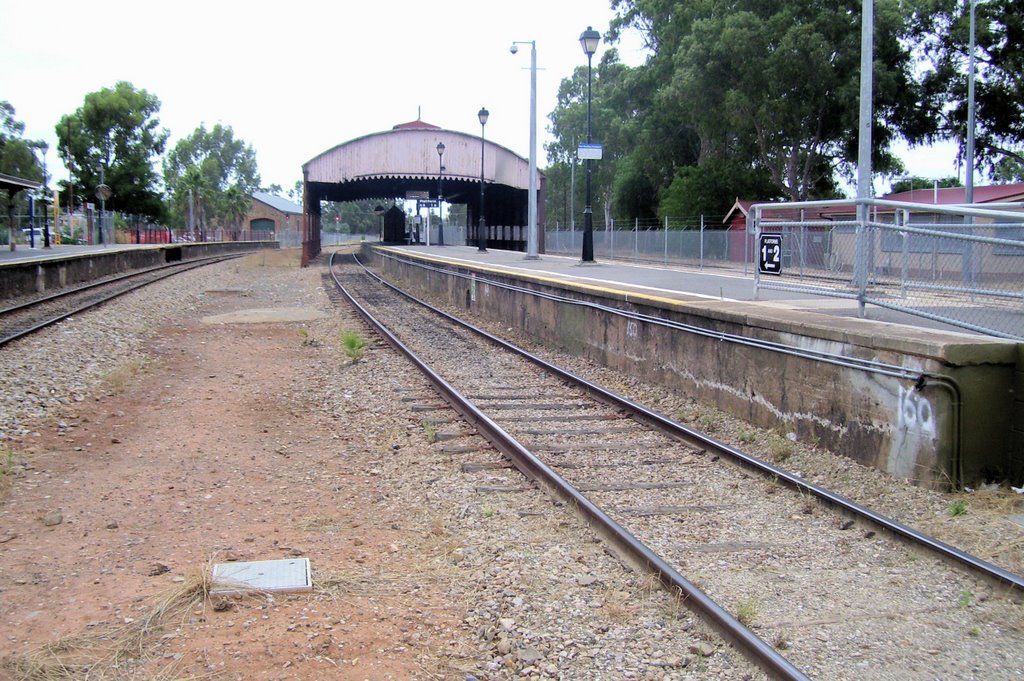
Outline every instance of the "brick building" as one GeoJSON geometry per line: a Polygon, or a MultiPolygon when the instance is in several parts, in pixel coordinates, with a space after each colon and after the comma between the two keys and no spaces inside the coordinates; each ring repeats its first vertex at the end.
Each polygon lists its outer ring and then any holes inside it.
{"type": "Polygon", "coordinates": [[[276,195],[263,192],[253,192],[252,197],[251,208],[246,220],[247,229],[254,233],[263,233],[262,238],[285,240],[290,236],[301,239],[302,229],[302,207],[276,195]]]}

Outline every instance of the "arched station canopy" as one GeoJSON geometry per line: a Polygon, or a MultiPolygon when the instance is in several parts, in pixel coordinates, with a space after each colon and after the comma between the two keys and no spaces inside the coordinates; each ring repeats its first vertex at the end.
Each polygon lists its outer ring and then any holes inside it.
{"type": "MultiPolygon", "coordinates": [[[[481,136],[446,129],[418,120],[395,126],[390,130],[369,134],[343,143],[315,157],[302,166],[306,188],[307,214],[319,213],[319,202],[324,200],[340,202],[367,199],[387,199],[414,196],[438,199],[440,165],[444,165],[442,189],[444,200],[449,203],[467,204],[471,238],[466,240],[475,244],[475,226],[478,222],[481,169],[481,136]],[[444,154],[439,159],[437,143],[445,144],[444,154]]],[[[512,248],[525,250],[525,229],[528,219],[529,160],[484,138],[483,174],[485,186],[484,217],[488,227],[520,228],[515,232],[521,239],[496,238],[496,242],[513,241],[512,248]],[[524,248],[517,248],[520,240],[524,248]]],[[[543,174],[538,170],[538,224],[543,224],[543,174]]],[[[491,229],[488,238],[509,236],[491,229]]]]}

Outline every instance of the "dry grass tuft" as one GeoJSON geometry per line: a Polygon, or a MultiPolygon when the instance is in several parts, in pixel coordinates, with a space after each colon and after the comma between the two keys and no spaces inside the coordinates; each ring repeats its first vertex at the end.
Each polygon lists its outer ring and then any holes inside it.
{"type": "Polygon", "coordinates": [[[159,642],[159,635],[170,625],[176,625],[186,620],[194,609],[204,606],[209,601],[211,584],[210,569],[184,582],[158,602],[142,617],[127,624],[107,627],[94,632],[66,637],[19,656],[12,656],[0,662],[0,670],[8,673],[18,681],[110,681],[137,678],[173,680],[208,678],[212,676],[181,675],[181,662],[172,661],[156,671],[146,667],[153,658],[153,651],[159,642]]]}
{"type": "Polygon", "coordinates": [[[102,389],[106,394],[113,395],[123,394],[132,384],[137,374],[141,372],[146,366],[146,362],[140,358],[134,358],[126,361],[113,369],[105,375],[102,381],[102,389]]]}

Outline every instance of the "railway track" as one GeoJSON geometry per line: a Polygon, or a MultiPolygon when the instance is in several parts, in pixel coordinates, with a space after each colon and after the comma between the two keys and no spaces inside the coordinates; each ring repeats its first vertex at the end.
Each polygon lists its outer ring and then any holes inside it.
{"type": "MultiPolygon", "coordinates": [[[[625,560],[654,574],[772,677],[848,679],[1017,678],[1024,663],[1024,619],[1019,602],[1023,579],[704,436],[545,363],[527,359],[523,350],[510,351],[396,293],[368,276],[354,263],[331,263],[334,278],[366,315],[386,326],[381,332],[429,375],[446,401],[523,472],[555,496],[572,503],[625,560]]],[[[463,469],[487,475],[480,493],[498,494],[523,489],[523,480],[494,460],[465,464],[463,469]]]]}
{"type": "Polygon", "coordinates": [[[136,289],[177,274],[238,256],[230,255],[178,262],[126,273],[25,300],[0,309],[0,347],[4,346],[62,320],[136,289]]]}

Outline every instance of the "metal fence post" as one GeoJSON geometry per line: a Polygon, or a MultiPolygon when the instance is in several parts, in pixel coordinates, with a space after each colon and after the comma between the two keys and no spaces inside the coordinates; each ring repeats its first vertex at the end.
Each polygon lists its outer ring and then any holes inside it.
{"type": "Polygon", "coordinates": [[[664,221],[665,236],[664,237],[664,250],[663,261],[667,266],[668,260],[668,216],[665,216],[664,221]]]}
{"type": "Polygon", "coordinates": [[[801,219],[799,244],[800,268],[800,279],[803,280],[805,272],[806,237],[805,210],[801,208],[801,219]]]}
{"type": "Polygon", "coordinates": [[[858,199],[857,206],[857,223],[855,231],[855,250],[853,272],[853,286],[857,290],[858,310],[858,316],[862,318],[865,316],[865,299],[867,284],[867,274],[868,232],[867,228],[868,210],[867,199],[858,199]]]}
{"type": "MultiPolygon", "coordinates": [[[[906,299],[907,295],[907,286],[909,271],[909,233],[902,229],[899,233],[902,235],[902,254],[901,275],[900,290],[902,299],[906,299]]],[[[909,222],[909,211],[896,211],[894,218],[896,222],[896,227],[898,228],[909,222]]]]}
{"type": "MultiPolygon", "coordinates": [[[[749,259],[749,245],[752,233],[756,244],[757,235],[760,231],[760,208],[756,205],[753,211],[749,212],[746,217],[746,224],[744,232],[744,274],[747,274],[747,263],[749,259]]],[[[758,301],[758,291],[760,275],[759,268],[754,267],[754,288],[753,299],[758,301]]]]}
{"type": "Polygon", "coordinates": [[[699,269],[703,271],[704,249],[704,231],[705,227],[704,214],[700,214],[699,254],[699,269]]]}
{"type": "MultiPolygon", "coordinates": [[[[748,275],[748,266],[751,234],[752,232],[754,220],[752,214],[748,212],[746,217],[743,237],[744,247],[744,253],[743,262],[744,266],[743,271],[744,275],[748,275]]],[[[759,215],[760,209],[755,206],[754,213],[759,215]]]]}

